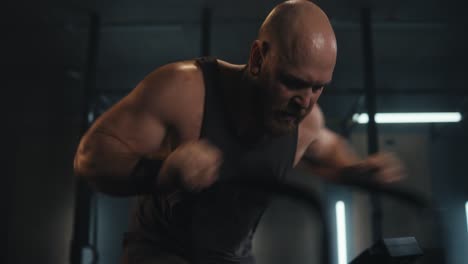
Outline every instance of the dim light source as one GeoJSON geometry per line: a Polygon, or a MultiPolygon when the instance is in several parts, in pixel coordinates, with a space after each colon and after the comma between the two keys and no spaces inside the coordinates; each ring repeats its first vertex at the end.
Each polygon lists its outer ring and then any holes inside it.
{"type": "Polygon", "coordinates": [[[337,234],[337,238],[338,260],[338,264],[347,264],[347,250],[346,229],[346,222],[345,209],[345,205],[343,201],[338,201],[335,206],[336,212],[337,234]]]}
{"type": "MultiPolygon", "coordinates": [[[[376,123],[436,123],[459,122],[462,120],[462,115],[458,112],[415,112],[413,113],[376,113],[375,118],[376,123]]],[[[369,122],[369,117],[367,113],[362,113],[358,114],[353,114],[353,121],[361,124],[365,124],[369,122]]]]}
{"type": "Polygon", "coordinates": [[[468,231],[468,200],[465,204],[465,212],[466,216],[467,228],[467,233],[468,231]]]}

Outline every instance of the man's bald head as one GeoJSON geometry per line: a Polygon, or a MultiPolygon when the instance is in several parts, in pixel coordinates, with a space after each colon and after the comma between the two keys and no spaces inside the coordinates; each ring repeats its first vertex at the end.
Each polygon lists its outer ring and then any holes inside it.
{"type": "Polygon", "coordinates": [[[247,76],[255,95],[253,100],[261,117],[266,130],[276,134],[292,132],[310,112],[320,96],[325,86],[331,81],[336,61],[336,40],[333,30],[327,17],[319,7],[308,1],[294,0],[296,1],[287,1],[275,7],[268,16],[260,28],[258,39],[253,42],[247,67],[247,76]]]}
{"type": "Polygon", "coordinates": [[[275,55],[279,55],[291,63],[299,62],[301,60],[318,60],[326,64],[334,64],[336,57],[336,41],[334,33],[328,18],[324,12],[316,5],[310,1],[300,0],[287,1],[277,6],[273,9],[265,20],[260,29],[258,39],[266,44],[268,49],[272,51],[275,55]]]}

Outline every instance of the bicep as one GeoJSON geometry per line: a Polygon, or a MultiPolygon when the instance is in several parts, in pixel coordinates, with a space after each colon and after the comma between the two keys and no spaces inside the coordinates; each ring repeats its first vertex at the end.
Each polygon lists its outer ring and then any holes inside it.
{"type": "Polygon", "coordinates": [[[126,96],[101,116],[91,130],[111,136],[120,141],[127,146],[128,150],[137,155],[146,155],[152,153],[156,153],[161,150],[168,135],[169,129],[175,122],[177,110],[174,103],[177,97],[176,90],[179,85],[176,78],[180,75],[176,69],[166,66],[165,68],[157,70],[144,79],[141,83],[126,96]]]}
{"type": "Polygon", "coordinates": [[[105,134],[124,144],[129,150],[135,154],[140,155],[154,151],[161,145],[166,134],[167,126],[159,116],[145,109],[140,106],[138,100],[134,100],[131,93],[125,98],[110,109],[97,120],[91,132],[105,134]]]}
{"type": "Polygon", "coordinates": [[[153,117],[148,117],[147,113],[134,108],[127,98],[124,98],[97,119],[81,140],[76,153],[74,161],[75,174],[94,179],[99,179],[102,175],[127,176],[139,159],[155,149],[160,148],[165,132],[164,124],[153,117]]]}
{"type": "Polygon", "coordinates": [[[316,141],[309,145],[304,158],[311,164],[322,169],[326,169],[330,170],[326,174],[333,174],[333,172],[354,164],[359,161],[359,158],[344,138],[332,131],[326,128],[321,131],[321,136],[316,141]]]}

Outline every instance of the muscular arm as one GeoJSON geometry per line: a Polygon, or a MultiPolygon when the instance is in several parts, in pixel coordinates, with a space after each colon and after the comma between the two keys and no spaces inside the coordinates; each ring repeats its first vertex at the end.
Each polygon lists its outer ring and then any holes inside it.
{"type": "MultiPolygon", "coordinates": [[[[142,157],[155,158],[154,153],[163,158],[169,150],[165,146],[170,135],[169,131],[176,130],[182,114],[177,108],[177,102],[180,98],[181,90],[189,83],[194,71],[193,67],[183,67],[179,64],[171,64],[158,69],[142,81],[132,92],[111,108],[98,119],[82,138],[75,156],[74,165],[75,174],[87,180],[100,191],[113,195],[133,195],[142,193],[141,186],[130,176],[135,166],[142,157]]],[[[164,184],[164,180],[159,183],[164,184]]]]}
{"type": "Polygon", "coordinates": [[[336,183],[351,185],[362,185],[364,182],[381,184],[385,184],[398,181],[405,177],[405,168],[399,159],[395,156],[389,153],[380,153],[374,154],[363,159],[359,158],[349,145],[345,139],[325,127],[322,113],[318,107],[311,112],[311,114],[304,123],[306,134],[310,139],[310,143],[307,147],[302,159],[302,166],[314,174],[336,183]]]}
{"type": "Polygon", "coordinates": [[[306,131],[311,137],[310,143],[306,149],[301,161],[301,165],[312,173],[334,182],[340,182],[341,170],[346,167],[354,165],[360,160],[356,153],[352,149],[344,138],[325,127],[323,115],[319,107],[315,107],[308,118],[305,122],[304,126],[306,131]]]}

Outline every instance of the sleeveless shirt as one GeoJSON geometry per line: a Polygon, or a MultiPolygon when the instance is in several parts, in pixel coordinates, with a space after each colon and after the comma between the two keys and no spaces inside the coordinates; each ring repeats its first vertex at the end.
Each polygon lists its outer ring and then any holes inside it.
{"type": "MultiPolygon", "coordinates": [[[[247,264],[255,263],[252,253],[252,238],[258,223],[269,202],[267,195],[228,186],[216,183],[205,190],[198,193],[187,193],[179,192],[169,195],[157,194],[140,197],[126,241],[131,241],[131,237],[140,236],[152,242],[156,250],[161,250],[182,256],[194,263],[212,264],[237,263],[247,264]]],[[[205,84],[205,103],[200,138],[205,139],[222,151],[223,159],[218,178],[219,183],[243,177],[253,178],[264,177],[274,180],[283,180],[293,166],[297,142],[297,129],[289,134],[278,136],[268,135],[257,142],[245,144],[235,134],[225,108],[221,87],[218,82],[218,65],[215,58],[200,58],[195,60],[202,71],[205,84]]]]}

